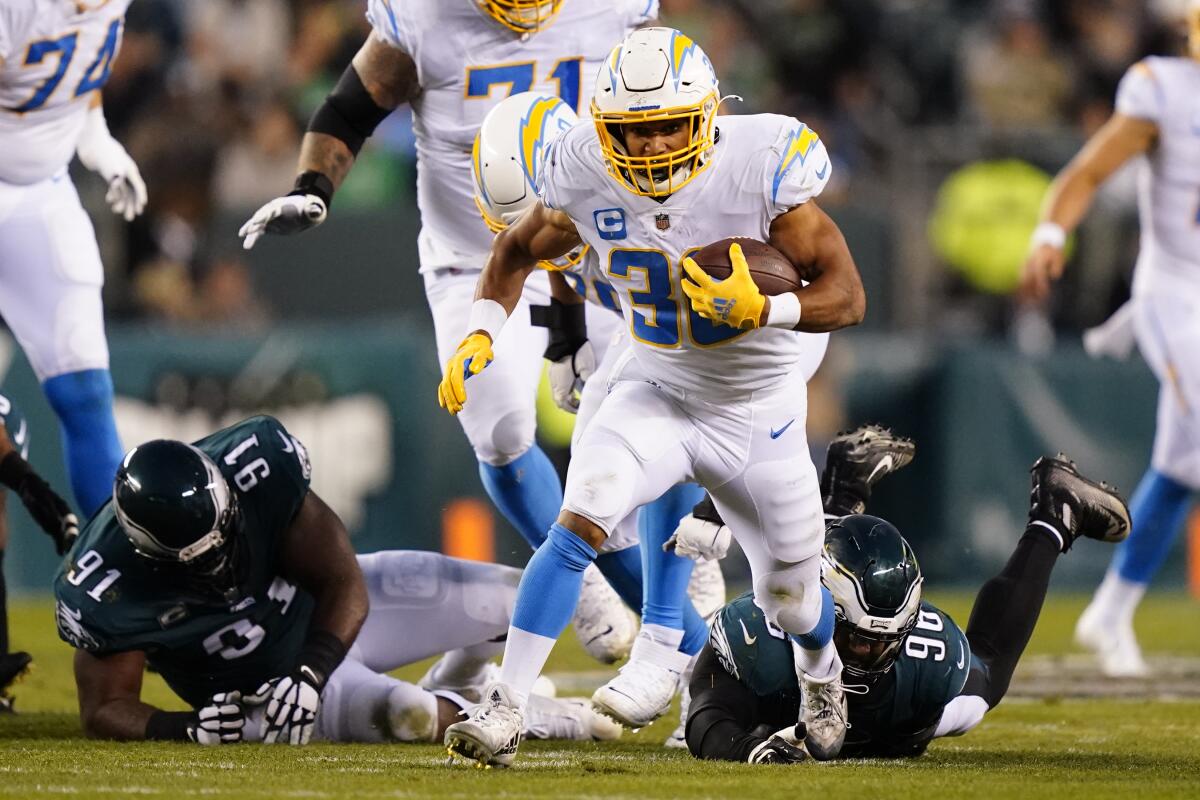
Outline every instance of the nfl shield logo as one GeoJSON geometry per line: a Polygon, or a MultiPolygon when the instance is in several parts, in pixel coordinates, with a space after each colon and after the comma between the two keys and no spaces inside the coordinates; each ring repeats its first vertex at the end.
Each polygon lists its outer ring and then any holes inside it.
{"type": "Polygon", "coordinates": [[[665,213],[660,213],[655,215],[655,221],[657,229],[664,232],[670,228],[670,222],[669,215],[665,213]]]}

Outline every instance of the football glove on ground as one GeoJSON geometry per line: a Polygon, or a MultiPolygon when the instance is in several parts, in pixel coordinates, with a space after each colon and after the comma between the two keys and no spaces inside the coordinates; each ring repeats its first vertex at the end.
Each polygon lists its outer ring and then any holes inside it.
{"type": "Polygon", "coordinates": [[[674,533],[663,545],[663,550],[697,561],[702,560],[719,560],[725,556],[733,538],[730,529],[725,525],[708,495],[695,506],[691,514],[681,519],[674,533]]]}
{"type": "Polygon", "coordinates": [[[684,259],[683,266],[688,278],[681,281],[682,289],[690,300],[692,308],[703,317],[711,321],[741,329],[753,329],[759,327],[766,298],[755,284],[740,245],[735,243],[730,246],[731,275],[724,280],[718,281],[709,276],[691,257],[684,259]]]}
{"type": "Polygon", "coordinates": [[[267,682],[258,688],[249,703],[257,705],[266,702],[266,710],[262,723],[262,738],[264,743],[285,742],[294,745],[308,744],[315,728],[316,717],[320,707],[320,682],[316,674],[309,668],[302,665],[290,675],[267,682]]]}
{"type": "Polygon", "coordinates": [[[753,749],[746,762],[753,764],[793,764],[802,762],[807,756],[804,750],[791,743],[785,738],[784,733],[791,734],[793,729],[789,728],[773,735],[753,749]]]}
{"type": "Polygon", "coordinates": [[[453,415],[461,411],[466,401],[465,381],[468,376],[478,374],[493,360],[492,341],[487,335],[480,333],[472,333],[459,345],[457,350],[447,363],[443,378],[438,388],[439,405],[453,415]]]}
{"type": "Polygon", "coordinates": [[[197,710],[195,721],[187,727],[188,737],[194,742],[204,745],[230,744],[242,741],[245,718],[241,703],[242,699],[239,691],[214,694],[205,706],[197,710]]]}
{"type": "Polygon", "coordinates": [[[249,251],[263,234],[291,235],[315,227],[326,219],[328,208],[326,202],[316,195],[299,192],[295,192],[288,195],[271,200],[258,209],[250,219],[239,230],[238,234],[243,240],[243,248],[249,251]]]}

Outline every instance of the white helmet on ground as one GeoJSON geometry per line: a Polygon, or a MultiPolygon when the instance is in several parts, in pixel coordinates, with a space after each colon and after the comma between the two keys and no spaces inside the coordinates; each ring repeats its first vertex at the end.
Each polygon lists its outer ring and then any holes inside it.
{"type": "Polygon", "coordinates": [[[591,110],[603,152],[613,177],[634,194],[659,197],[670,195],[697,176],[708,163],[714,143],[713,124],[719,100],[718,81],[709,58],[697,44],[679,30],[658,27],[635,30],[611,52],[605,66],[599,70],[591,110]],[[628,153],[621,125],[681,119],[689,125],[688,143],[680,149],[654,156],[635,156],[628,153]]]}
{"type": "MultiPolygon", "coordinates": [[[[511,95],[493,108],[484,119],[473,146],[472,165],[476,204],[485,223],[494,233],[504,230],[537,202],[536,187],[545,150],[555,138],[578,122],[576,113],[557,96],[530,92],[511,95]]],[[[561,270],[578,263],[584,253],[582,248],[563,258],[539,263],[544,269],[561,270]]]]}

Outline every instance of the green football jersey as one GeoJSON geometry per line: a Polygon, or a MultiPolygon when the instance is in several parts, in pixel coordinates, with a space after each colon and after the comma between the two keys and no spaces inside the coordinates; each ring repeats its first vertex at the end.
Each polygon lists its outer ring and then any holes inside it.
{"type": "Polygon", "coordinates": [[[314,604],[312,597],[280,576],[284,535],[308,492],[310,469],[305,448],[273,417],[258,415],[193,443],[214,460],[227,480],[240,508],[246,574],[240,598],[231,604],[200,600],[179,588],[168,568],[138,554],[116,520],[111,499],[91,518],[54,578],[59,636],[72,645],[99,656],[126,651],[145,651],[148,662],[186,702],[199,707],[214,693],[236,689],[250,693],[267,680],[289,673],[306,637],[314,604]]]}
{"type": "MultiPolygon", "coordinates": [[[[842,754],[847,757],[919,755],[930,739],[945,705],[962,691],[971,663],[971,653],[966,637],[947,614],[923,601],[915,627],[892,668],[870,686],[847,685],[847,697],[850,726],[842,754]]],[[[791,641],[786,633],[769,623],[748,591],[723,608],[712,628],[710,643],[724,669],[758,697],[758,724],[777,730],[798,720],[801,696],[791,641]]]]}

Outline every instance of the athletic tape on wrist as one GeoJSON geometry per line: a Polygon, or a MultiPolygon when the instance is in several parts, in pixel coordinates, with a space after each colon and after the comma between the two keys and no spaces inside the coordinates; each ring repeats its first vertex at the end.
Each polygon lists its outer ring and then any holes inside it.
{"type": "Polygon", "coordinates": [[[1044,245],[1048,245],[1060,250],[1065,247],[1066,235],[1064,228],[1056,223],[1047,221],[1041,223],[1036,227],[1031,239],[1031,249],[1044,245]]]}
{"type": "Polygon", "coordinates": [[[781,294],[769,296],[770,306],[766,324],[770,327],[793,329],[799,323],[801,316],[801,305],[798,297],[792,292],[786,292],[781,294]]]}
{"type": "Polygon", "coordinates": [[[495,343],[508,317],[508,313],[499,302],[489,299],[478,299],[472,305],[469,317],[467,331],[468,335],[478,331],[486,332],[495,343]]]}

